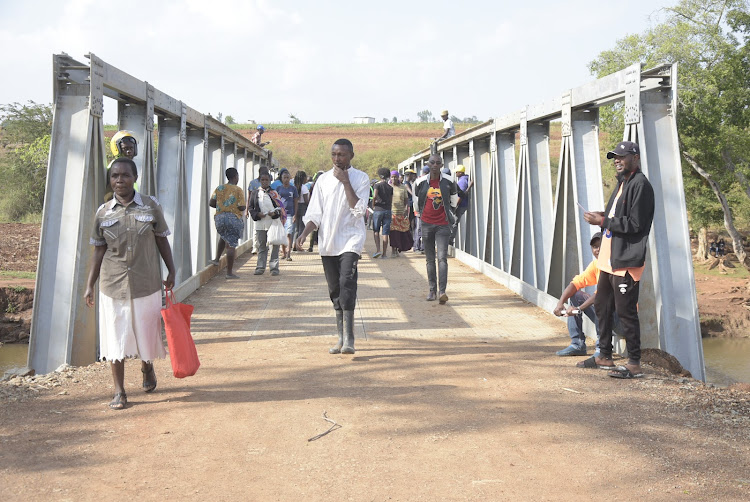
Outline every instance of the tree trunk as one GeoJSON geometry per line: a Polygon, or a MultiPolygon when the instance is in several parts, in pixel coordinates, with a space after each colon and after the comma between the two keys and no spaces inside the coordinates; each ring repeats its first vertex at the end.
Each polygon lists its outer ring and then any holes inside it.
{"type": "Polygon", "coordinates": [[[733,250],[740,264],[750,269],[744,248],[741,235],[734,226],[732,213],[726,198],[717,182],[713,180],[712,176],[701,167],[692,156],[683,151],[683,156],[695,171],[704,178],[708,182],[721,204],[724,216],[724,225],[732,240],[733,250]]]}
{"type": "Polygon", "coordinates": [[[695,255],[695,259],[700,262],[704,262],[708,260],[707,232],[706,227],[700,227],[698,234],[698,242],[697,251],[695,255]]]}

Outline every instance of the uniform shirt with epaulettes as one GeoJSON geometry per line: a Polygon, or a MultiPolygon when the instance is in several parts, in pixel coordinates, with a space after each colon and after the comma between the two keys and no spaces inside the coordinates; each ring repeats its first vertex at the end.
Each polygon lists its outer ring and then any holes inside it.
{"type": "Polygon", "coordinates": [[[144,297],[159,291],[162,287],[159,252],[154,237],[167,237],[170,233],[161,207],[156,197],[143,195],[137,191],[132,201],[125,206],[115,197],[99,207],[96,214],[90,243],[95,246],[107,246],[102,264],[99,281],[100,292],[109,297],[119,300],[144,297]]]}

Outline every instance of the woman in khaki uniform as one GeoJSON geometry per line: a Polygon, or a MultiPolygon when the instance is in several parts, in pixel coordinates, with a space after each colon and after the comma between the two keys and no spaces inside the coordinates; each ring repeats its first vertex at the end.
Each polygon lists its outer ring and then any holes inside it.
{"type": "Polygon", "coordinates": [[[130,357],[140,357],[144,392],[152,392],[157,386],[152,360],[166,356],[161,336],[161,304],[160,255],[169,271],[163,285],[168,289],[174,286],[175,272],[171,250],[167,238],[170,233],[161,208],[156,198],[138,193],[133,187],[137,177],[137,167],[131,159],[120,158],[113,163],[110,170],[110,182],[114,195],[113,199],[100,206],[96,214],[91,240],[95,248],[84,297],[88,306],[93,308],[95,283],[99,279],[99,337],[101,358],[110,361],[116,394],[109,406],[113,409],[124,409],[128,403],[124,385],[124,359],[130,357]]]}

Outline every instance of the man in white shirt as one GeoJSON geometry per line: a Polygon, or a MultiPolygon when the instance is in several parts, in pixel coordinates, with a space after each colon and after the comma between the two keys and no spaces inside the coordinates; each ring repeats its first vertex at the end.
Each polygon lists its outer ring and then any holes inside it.
{"type": "Polygon", "coordinates": [[[346,139],[339,139],[332,146],[333,168],[320,176],[317,180],[304,217],[305,227],[297,242],[298,247],[303,247],[308,234],[318,229],[318,244],[331,300],[337,317],[338,343],[328,351],[332,354],[354,354],[354,310],[356,303],[357,281],[357,264],[362,252],[366,236],[364,217],[368,204],[370,191],[369,178],[367,174],[350,166],[354,155],[352,143],[346,139]]]}
{"type": "Polygon", "coordinates": [[[454,125],[452,121],[449,117],[449,113],[448,110],[443,110],[441,114],[441,118],[444,122],[443,128],[445,133],[438,139],[438,141],[446,139],[451,137],[455,135],[455,130],[454,125]]]}

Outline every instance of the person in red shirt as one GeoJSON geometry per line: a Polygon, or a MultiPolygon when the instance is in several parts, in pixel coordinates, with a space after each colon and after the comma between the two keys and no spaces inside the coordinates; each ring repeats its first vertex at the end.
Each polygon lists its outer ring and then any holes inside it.
{"type": "Polygon", "coordinates": [[[450,176],[442,173],[443,161],[440,155],[434,154],[429,157],[428,164],[429,172],[416,180],[414,184],[414,208],[416,216],[422,220],[422,239],[426,256],[429,291],[426,301],[434,301],[439,298],[439,303],[444,304],[449,300],[446,293],[448,270],[447,258],[449,241],[452,234],[452,226],[455,221],[455,208],[458,202],[458,194],[456,185],[450,176]],[[436,250],[437,248],[438,272],[435,265],[436,250]]]}

